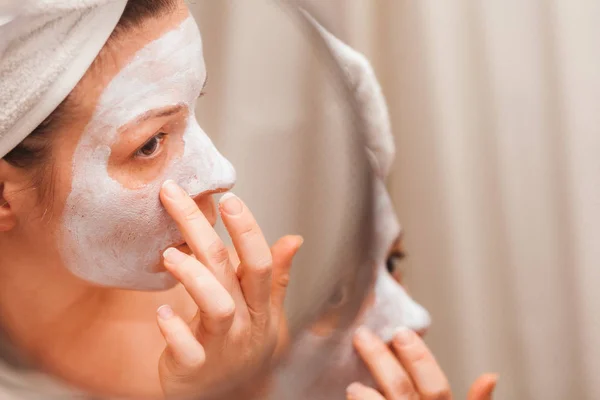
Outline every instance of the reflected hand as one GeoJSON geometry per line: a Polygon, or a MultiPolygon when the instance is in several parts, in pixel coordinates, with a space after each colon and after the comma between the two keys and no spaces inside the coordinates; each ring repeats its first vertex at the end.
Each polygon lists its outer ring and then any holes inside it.
{"type": "Polygon", "coordinates": [[[303,242],[298,236],[285,236],[270,249],[253,215],[238,197],[224,195],[219,206],[223,222],[231,237],[241,264],[236,268],[231,261],[225,245],[192,198],[173,182],[166,182],[161,192],[161,201],[178,226],[192,252],[193,257],[171,247],[164,254],[164,265],[183,285],[198,307],[198,311],[192,321],[184,321],[167,305],[158,310],[158,324],[167,344],[159,363],[160,382],[167,397],[203,394],[208,397],[218,395],[225,387],[230,388],[268,365],[275,350],[292,259],[303,242]]]}
{"type": "MultiPolygon", "coordinates": [[[[356,333],[354,342],[355,347],[379,386],[380,391],[370,388],[359,383],[352,383],[347,390],[347,400],[419,400],[423,399],[448,400],[452,399],[450,387],[447,379],[434,357],[420,337],[414,332],[408,329],[400,331],[394,338],[391,345],[393,351],[378,337],[366,328],[360,328],[356,333]]],[[[468,400],[490,400],[497,381],[497,376],[492,374],[484,374],[476,380],[468,394],[468,400]]]]}

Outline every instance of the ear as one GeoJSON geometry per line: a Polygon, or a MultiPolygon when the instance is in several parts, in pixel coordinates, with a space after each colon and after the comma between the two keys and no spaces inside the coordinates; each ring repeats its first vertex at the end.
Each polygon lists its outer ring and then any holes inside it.
{"type": "Polygon", "coordinates": [[[9,168],[5,160],[0,159],[0,232],[6,232],[13,229],[16,225],[17,219],[10,201],[9,200],[10,196],[7,193],[7,181],[9,174],[8,172],[9,168]]]}
{"type": "Polygon", "coordinates": [[[8,231],[12,229],[16,226],[16,217],[12,210],[10,203],[6,199],[4,194],[5,190],[5,186],[4,182],[0,182],[0,232],[4,232],[8,231]]]}

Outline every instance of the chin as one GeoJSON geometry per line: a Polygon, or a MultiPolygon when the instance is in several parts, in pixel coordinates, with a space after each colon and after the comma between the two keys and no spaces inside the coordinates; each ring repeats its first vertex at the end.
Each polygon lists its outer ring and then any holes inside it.
{"type": "Polygon", "coordinates": [[[165,271],[158,273],[152,274],[153,276],[148,278],[147,282],[140,282],[137,288],[134,288],[134,290],[152,291],[164,291],[169,290],[175,287],[179,282],[169,271],[165,271]]]}

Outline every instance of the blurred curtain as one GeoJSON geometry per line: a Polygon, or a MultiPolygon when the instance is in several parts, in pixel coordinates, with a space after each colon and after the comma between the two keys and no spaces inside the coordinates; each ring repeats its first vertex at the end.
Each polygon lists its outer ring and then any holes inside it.
{"type": "MultiPolygon", "coordinates": [[[[370,58],[380,79],[389,104],[399,154],[389,183],[406,235],[408,281],[413,295],[431,311],[435,322],[427,339],[453,384],[457,399],[464,398],[470,382],[482,371],[500,372],[497,399],[600,399],[600,297],[600,191],[600,2],[596,0],[524,0],[443,2],[432,0],[309,0],[320,9],[328,28],[370,58]]],[[[199,18],[202,32],[223,38],[223,45],[207,57],[219,74],[231,74],[244,66],[226,64],[231,51],[251,50],[254,43],[235,38],[236,21],[229,20],[225,9],[236,2],[196,1],[188,2],[199,18]]],[[[217,102],[203,111],[208,124],[218,126],[218,108],[228,105],[217,102]]],[[[290,68],[302,69],[302,59],[295,59],[290,68]]],[[[221,89],[212,87],[209,94],[219,99],[221,89]]]]}

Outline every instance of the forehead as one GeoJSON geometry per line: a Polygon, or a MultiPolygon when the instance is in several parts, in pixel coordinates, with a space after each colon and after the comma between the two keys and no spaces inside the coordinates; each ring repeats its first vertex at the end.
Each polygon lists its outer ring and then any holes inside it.
{"type": "Polygon", "coordinates": [[[98,103],[96,115],[112,126],[119,126],[149,110],[182,103],[189,104],[193,103],[201,89],[206,73],[203,56],[201,36],[193,18],[188,17],[176,27],[137,51],[129,61],[116,75],[103,92],[98,103]]]}

